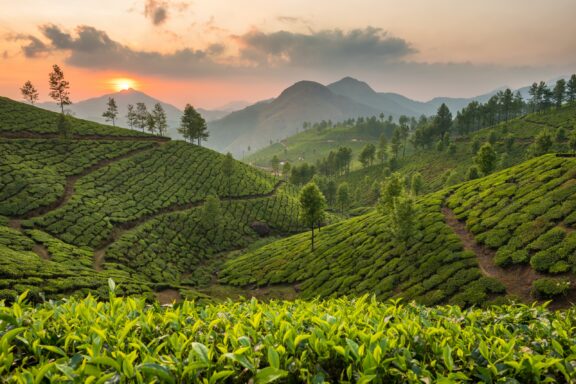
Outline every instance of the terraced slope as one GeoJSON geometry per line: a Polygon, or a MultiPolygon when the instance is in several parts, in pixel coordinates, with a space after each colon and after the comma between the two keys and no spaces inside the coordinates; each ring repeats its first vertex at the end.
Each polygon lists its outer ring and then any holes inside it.
{"type": "MultiPolygon", "coordinates": [[[[23,103],[12,100],[4,97],[0,97],[0,136],[5,137],[24,137],[33,138],[37,137],[52,138],[57,138],[59,134],[57,123],[60,115],[59,113],[52,112],[23,103]]],[[[140,140],[169,140],[144,133],[132,130],[114,127],[72,117],[68,117],[71,124],[71,133],[73,137],[83,137],[95,139],[113,136],[117,139],[126,138],[133,139],[137,137],[140,140]]]]}
{"type": "MultiPolygon", "coordinates": [[[[228,261],[220,276],[221,282],[239,286],[281,284],[295,284],[304,298],[338,296],[374,292],[378,298],[403,297],[427,304],[446,302],[460,304],[482,304],[503,291],[530,301],[532,283],[540,277],[563,273],[563,278],[574,282],[576,246],[574,233],[576,218],[576,159],[546,155],[479,180],[465,183],[424,197],[418,202],[417,233],[404,246],[392,237],[390,216],[374,213],[345,221],[322,229],[318,236],[316,252],[311,252],[309,234],[302,234],[283,239],[228,261]],[[524,266],[521,272],[517,267],[505,268],[514,263],[524,266]],[[467,221],[459,226],[459,218],[467,221]],[[456,221],[451,215],[452,208],[456,216],[456,221]]],[[[574,287],[568,292],[570,301],[576,301],[576,291],[574,287]]]]}
{"type": "MultiPolygon", "coordinates": [[[[53,296],[79,291],[104,289],[108,276],[115,276],[124,283],[127,292],[149,292],[157,287],[206,284],[210,281],[223,252],[244,247],[260,237],[253,227],[257,226],[275,234],[292,232],[299,229],[296,193],[293,188],[260,171],[238,162],[234,162],[232,174],[228,177],[223,168],[224,156],[213,151],[181,142],[168,142],[164,140],[141,140],[139,136],[124,136],[119,140],[112,136],[78,136],[68,140],[33,138],[26,132],[19,132],[6,137],[0,130],[0,214],[4,216],[0,222],[0,266],[0,291],[9,298],[27,288],[53,296]],[[206,224],[204,205],[209,194],[220,197],[220,213],[206,224]],[[14,277],[21,278],[16,285],[14,277]]],[[[4,111],[0,118],[12,119],[12,115],[4,111]]]]}

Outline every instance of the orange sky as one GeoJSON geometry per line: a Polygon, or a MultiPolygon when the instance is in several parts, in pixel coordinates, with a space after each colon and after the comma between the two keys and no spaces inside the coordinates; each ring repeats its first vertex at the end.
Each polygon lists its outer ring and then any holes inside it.
{"type": "Polygon", "coordinates": [[[50,3],[38,0],[14,1],[0,0],[0,95],[19,99],[18,89],[27,79],[35,83],[45,100],[47,92],[47,75],[53,63],[61,65],[70,81],[73,101],[116,91],[113,80],[117,78],[134,79],[136,88],[179,107],[189,102],[202,107],[217,107],[234,100],[254,101],[275,96],[293,82],[304,79],[327,83],[348,75],[367,81],[378,91],[398,92],[421,101],[436,96],[473,96],[504,85],[513,87],[576,72],[576,24],[573,20],[576,10],[576,2],[572,0],[493,0],[475,1],[449,0],[377,0],[327,1],[213,0],[180,1],[144,0],[59,1],[50,3]]]}

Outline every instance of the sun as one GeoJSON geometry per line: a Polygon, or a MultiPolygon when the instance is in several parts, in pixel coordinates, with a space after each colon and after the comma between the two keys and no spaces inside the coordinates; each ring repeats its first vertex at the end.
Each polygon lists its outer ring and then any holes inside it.
{"type": "Polygon", "coordinates": [[[127,78],[120,78],[112,80],[112,83],[114,87],[117,91],[121,91],[130,89],[135,87],[135,81],[131,79],[127,78]]]}

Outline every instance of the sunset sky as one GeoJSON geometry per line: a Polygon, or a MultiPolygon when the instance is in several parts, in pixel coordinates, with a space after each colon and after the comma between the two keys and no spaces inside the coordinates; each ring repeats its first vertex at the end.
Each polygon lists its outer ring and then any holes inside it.
{"type": "Polygon", "coordinates": [[[437,96],[474,96],[502,86],[520,87],[536,80],[545,80],[576,72],[576,0],[490,0],[474,1],[452,0],[286,0],[199,0],[191,1],[131,0],[106,0],[94,1],[60,0],[49,2],[42,0],[0,0],[0,95],[20,99],[19,87],[29,79],[39,88],[42,100],[47,100],[47,76],[52,64],[60,64],[71,84],[72,101],[77,101],[131,86],[180,108],[188,102],[200,107],[214,108],[235,100],[255,101],[275,96],[293,82],[305,79],[328,83],[349,75],[368,82],[378,91],[397,92],[422,101],[437,96]]]}

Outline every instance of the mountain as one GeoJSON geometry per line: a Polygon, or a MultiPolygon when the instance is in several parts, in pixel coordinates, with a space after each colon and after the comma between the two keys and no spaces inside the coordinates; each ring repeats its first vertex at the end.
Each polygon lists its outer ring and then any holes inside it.
{"type": "Polygon", "coordinates": [[[209,123],[210,136],[208,145],[221,151],[229,151],[237,155],[248,148],[259,148],[269,143],[298,132],[304,122],[312,122],[324,120],[338,121],[352,117],[369,116],[381,113],[377,109],[357,102],[345,96],[333,93],[329,88],[319,83],[311,81],[300,81],[286,89],[276,98],[270,101],[259,102],[240,111],[233,112],[222,119],[209,123]]]}

